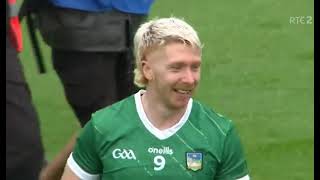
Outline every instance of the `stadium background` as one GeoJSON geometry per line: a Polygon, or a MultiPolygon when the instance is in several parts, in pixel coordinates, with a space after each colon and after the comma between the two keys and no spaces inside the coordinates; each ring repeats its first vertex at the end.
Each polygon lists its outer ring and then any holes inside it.
{"type": "MultiPolygon", "coordinates": [[[[203,55],[202,78],[195,98],[214,108],[218,112],[234,120],[244,145],[252,180],[273,180],[277,179],[290,180],[309,180],[314,178],[314,161],[313,157],[314,149],[314,78],[313,74],[314,54],[314,8],[314,2],[310,0],[301,1],[295,0],[270,0],[266,1],[246,0],[240,1],[196,0],[157,0],[154,5],[149,18],[171,16],[182,17],[196,28],[204,45],[203,55]],[[290,19],[295,17],[304,18],[304,22],[290,23],[290,19]]],[[[76,119],[64,97],[61,84],[52,68],[50,56],[50,49],[41,41],[41,46],[45,59],[47,74],[38,74],[30,45],[25,23],[23,20],[24,51],[20,54],[27,80],[33,95],[33,101],[37,109],[41,122],[42,137],[48,160],[52,159],[68,140],[72,133],[79,129],[76,119]]]]}

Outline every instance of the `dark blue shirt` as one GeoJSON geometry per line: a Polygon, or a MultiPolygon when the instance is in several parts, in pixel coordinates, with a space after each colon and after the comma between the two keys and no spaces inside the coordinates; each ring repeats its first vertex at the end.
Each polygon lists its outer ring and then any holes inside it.
{"type": "Polygon", "coordinates": [[[66,8],[76,9],[81,10],[93,12],[103,12],[111,10],[117,10],[123,12],[137,14],[148,14],[149,11],[151,6],[154,1],[155,0],[48,0],[56,6],[66,8]]]}

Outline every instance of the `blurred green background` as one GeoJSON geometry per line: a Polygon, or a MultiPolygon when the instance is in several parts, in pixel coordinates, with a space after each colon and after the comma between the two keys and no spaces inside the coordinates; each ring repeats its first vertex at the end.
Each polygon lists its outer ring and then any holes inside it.
{"type": "MultiPolygon", "coordinates": [[[[235,122],[244,146],[252,179],[257,180],[309,180],[314,178],[313,154],[314,150],[314,66],[314,5],[312,0],[299,1],[295,0],[268,0],[263,1],[251,0],[238,1],[234,0],[227,1],[207,0],[198,1],[192,0],[157,0],[152,8],[150,18],[173,16],[183,18],[196,28],[204,45],[203,54],[202,79],[195,98],[210,106],[218,112],[230,118],[235,122]],[[305,25],[301,22],[290,23],[290,18],[299,16],[305,18],[305,25]],[[310,20],[308,25],[306,20],[310,20]]],[[[37,70],[30,44],[26,27],[23,20],[24,36],[24,50],[20,55],[26,77],[33,95],[33,100],[40,118],[42,136],[48,160],[52,159],[68,140],[71,135],[79,129],[79,125],[64,96],[62,86],[51,64],[50,49],[42,41],[41,45],[47,69],[47,74],[39,74],[37,70]]]]}

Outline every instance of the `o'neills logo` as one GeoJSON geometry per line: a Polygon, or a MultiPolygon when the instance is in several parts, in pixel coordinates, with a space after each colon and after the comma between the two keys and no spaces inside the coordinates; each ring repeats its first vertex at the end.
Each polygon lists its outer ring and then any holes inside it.
{"type": "Polygon", "coordinates": [[[173,150],[168,147],[154,148],[156,147],[151,147],[147,149],[149,150],[148,151],[149,153],[158,154],[166,154],[171,155],[173,154],[173,150]]]}

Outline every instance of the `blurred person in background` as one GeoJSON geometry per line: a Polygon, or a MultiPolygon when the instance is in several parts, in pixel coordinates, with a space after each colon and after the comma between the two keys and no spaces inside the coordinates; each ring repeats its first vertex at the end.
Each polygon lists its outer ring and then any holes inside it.
{"type": "MultiPolygon", "coordinates": [[[[154,0],[137,0],[133,1],[123,0],[109,0],[105,1],[97,0],[47,0],[47,4],[38,9],[36,13],[39,29],[44,40],[51,48],[53,66],[62,83],[66,99],[76,116],[82,128],[89,121],[92,113],[101,108],[107,106],[128,96],[137,90],[133,82],[133,66],[134,62],[133,58],[132,43],[133,35],[139,25],[146,19],[154,0]]],[[[76,134],[74,135],[67,144],[48,165],[41,173],[41,180],[51,180],[60,179],[67,159],[74,146],[76,134]]]]}
{"type": "Polygon", "coordinates": [[[27,82],[26,81],[21,63],[17,54],[22,51],[22,34],[18,14],[16,2],[15,0],[7,0],[6,3],[6,180],[38,180],[39,174],[44,162],[44,151],[40,131],[38,115],[32,103],[32,99],[27,82]]]}

